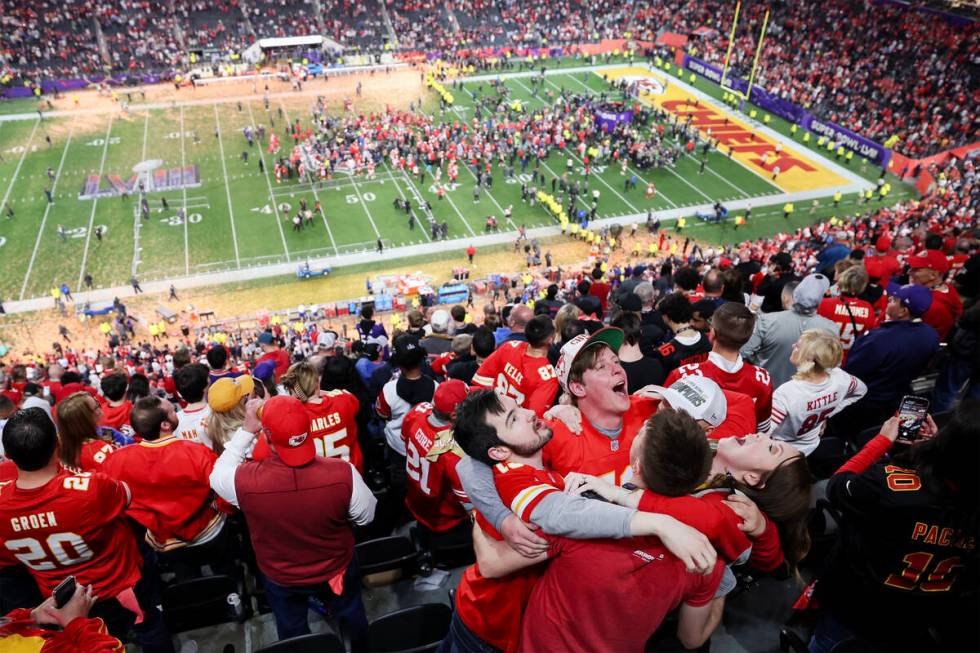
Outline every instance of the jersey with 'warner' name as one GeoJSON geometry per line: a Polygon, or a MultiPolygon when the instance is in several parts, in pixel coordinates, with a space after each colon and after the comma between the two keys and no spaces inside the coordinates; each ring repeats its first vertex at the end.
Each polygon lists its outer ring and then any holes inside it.
{"type": "Polygon", "coordinates": [[[432,407],[431,403],[420,403],[406,416],[402,425],[402,432],[406,445],[406,464],[407,480],[405,501],[408,508],[418,522],[433,532],[446,532],[467,519],[467,512],[463,504],[470,503],[455,468],[461,457],[453,448],[452,425],[436,426],[431,423],[432,407]]]}
{"type": "Polygon", "coordinates": [[[582,415],[582,433],[577,435],[561,422],[556,420],[548,424],[553,429],[553,437],[545,446],[543,454],[545,466],[563,475],[573,472],[579,472],[597,476],[617,485],[629,481],[632,476],[629,453],[633,441],[647,420],[656,410],[659,400],[632,395],[630,399],[630,407],[624,415],[620,435],[614,440],[599,431],[582,415]]]}
{"type": "Polygon", "coordinates": [[[134,586],[139,579],[142,562],[133,533],[123,516],[130,499],[125,486],[100,473],[75,473],[63,468],[55,477],[43,486],[31,489],[18,488],[15,481],[0,483],[0,565],[22,564],[29,568],[43,595],[49,595],[66,576],[73,574],[80,585],[94,585],[93,593],[104,599],[111,598],[134,586]]]}
{"type": "Polygon", "coordinates": [[[509,341],[504,343],[488,357],[482,363],[473,377],[473,385],[482,389],[493,389],[498,395],[511,397],[522,407],[532,410],[540,417],[553,406],[559,386],[555,370],[546,357],[528,356],[529,343],[521,341],[509,341]]]}
{"type": "MultiPolygon", "coordinates": [[[[323,391],[320,397],[321,401],[309,401],[303,404],[310,418],[309,436],[313,439],[317,455],[326,458],[339,458],[352,464],[359,472],[363,472],[363,459],[358,440],[356,418],[359,408],[359,402],[353,394],[345,390],[323,391]]],[[[260,460],[268,457],[270,450],[264,435],[257,440],[253,455],[253,460],[260,460]]]]}
{"type": "Polygon", "coordinates": [[[868,301],[855,297],[840,296],[823,299],[817,311],[819,315],[832,321],[838,326],[839,336],[843,350],[842,366],[846,360],[847,354],[856,339],[863,334],[875,327],[877,320],[873,306],[868,301]]]}
{"type": "Polygon", "coordinates": [[[838,368],[829,371],[828,378],[818,384],[800,379],[790,379],[774,392],[770,436],[776,439],[788,442],[808,456],[818,445],[827,419],[862,398],[867,391],[865,384],[856,377],[838,368]]]}
{"type": "Polygon", "coordinates": [[[765,432],[768,428],[772,407],[773,389],[770,376],[765,369],[740,359],[740,364],[732,371],[726,370],[712,359],[719,354],[711,353],[706,361],[682,365],[668,375],[665,386],[669,387],[680,378],[693,375],[699,375],[714,380],[722,389],[741,393],[747,395],[753,400],[756,416],[756,428],[761,432],[765,432]]]}
{"type": "MultiPolygon", "coordinates": [[[[543,571],[540,564],[498,579],[483,578],[477,565],[473,564],[463,573],[457,592],[456,607],[459,617],[470,631],[486,643],[502,651],[513,651],[517,648],[524,608],[536,581],[543,571]]],[[[564,481],[559,475],[527,465],[501,463],[492,467],[495,485],[502,501],[522,520],[529,521],[535,508],[547,495],[564,490],[564,481]]],[[[499,541],[504,538],[477,512],[477,521],[485,533],[499,541]]]]}

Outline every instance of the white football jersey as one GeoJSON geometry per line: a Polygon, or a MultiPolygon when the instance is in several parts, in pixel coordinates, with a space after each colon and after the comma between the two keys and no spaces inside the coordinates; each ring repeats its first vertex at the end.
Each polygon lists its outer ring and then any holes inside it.
{"type": "Polygon", "coordinates": [[[211,409],[206,403],[203,407],[189,411],[185,409],[178,412],[178,424],[176,432],[181,438],[200,442],[210,447],[211,443],[207,435],[204,421],[211,415],[211,409]]]}
{"type": "Polygon", "coordinates": [[[863,397],[867,391],[866,385],[859,379],[838,368],[830,370],[828,378],[818,383],[795,379],[786,382],[777,388],[773,395],[772,414],[769,433],[771,437],[788,442],[800,450],[804,455],[808,455],[817,447],[827,419],[863,397]]]}

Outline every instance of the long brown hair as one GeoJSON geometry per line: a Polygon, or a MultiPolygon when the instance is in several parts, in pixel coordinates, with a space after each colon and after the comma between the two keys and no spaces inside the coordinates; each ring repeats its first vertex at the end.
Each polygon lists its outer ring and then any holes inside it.
{"type": "Polygon", "coordinates": [[[801,455],[783,461],[766,476],[761,486],[753,487],[731,477],[718,476],[711,482],[714,487],[726,486],[741,492],[754,502],[777,525],[784,554],[791,571],[795,574],[797,565],[808,553],[810,546],[810,538],[807,524],[813,480],[805,456],[801,455]]]}
{"type": "Polygon", "coordinates": [[[56,407],[57,424],[60,443],[60,457],[63,465],[75,468],[79,465],[82,446],[86,441],[99,438],[96,412],[92,409],[91,402],[96,401],[88,392],[81,391],[72,394],[59,402],[56,407]]]}

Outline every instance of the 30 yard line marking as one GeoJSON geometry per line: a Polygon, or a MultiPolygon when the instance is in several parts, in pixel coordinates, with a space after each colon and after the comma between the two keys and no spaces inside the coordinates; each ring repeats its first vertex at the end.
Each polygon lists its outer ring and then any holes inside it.
{"type": "MultiPolygon", "coordinates": [[[[320,204],[321,209],[320,213],[332,246],[334,250],[335,256],[339,256],[339,252],[330,227],[325,214],[322,208],[322,204],[320,204]]],[[[310,184],[311,188],[316,204],[320,203],[319,198],[316,188],[316,182],[312,181],[310,184]]],[[[284,112],[288,124],[290,121],[288,110],[284,103],[280,99],[280,105],[284,112]]],[[[307,171],[308,174],[315,174],[314,171],[307,171]]]]}
{"type": "Polygon", "coordinates": [[[228,178],[224,151],[222,141],[219,116],[217,108],[217,102],[213,106],[218,138],[219,150],[224,179],[227,199],[230,223],[233,237],[233,243],[235,254],[236,267],[240,269],[241,267],[233,207],[228,178]]]}
{"type": "MultiPolygon", "coordinates": [[[[92,208],[88,225],[82,262],[76,287],[81,289],[86,266],[92,231],[98,200],[97,195],[92,201],[92,208]]],[[[103,151],[99,171],[99,179],[102,179],[110,137],[114,116],[110,114],[106,133],[104,140],[103,151]]]]}
{"type": "MultiPolygon", "coordinates": [[[[273,206],[274,214],[276,217],[276,222],[281,238],[287,262],[291,261],[290,254],[282,226],[277,202],[269,176],[269,171],[264,162],[264,157],[262,153],[262,144],[258,143],[258,150],[259,156],[265,170],[264,176],[267,183],[270,200],[273,206]]],[[[249,117],[253,130],[256,129],[253,113],[251,107],[251,101],[245,103],[248,109],[249,117]]]]}
{"type": "MultiPolygon", "coordinates": [[[[396,189],[403,200],[407,200],[407,197],[393,176],[392,179],[396,189]]],[[[428,232],[431,228],[431,221],[428,225],[429,229],[420,226],[421,231],[427,240],[431,243],[431,238],[428,232]]],[[[412,190],[420,209],[422,209],[422,205],[420,201],[417,192],[414,192],[414,187],[412,190]]],[[[390,171],[386,158],[382,158],[382,162],[386,169],[390,171]]]]}
{"type": "MultiPolygon", "coordinates": [[[[190,272],[189,265],[189,241],[188,226],[189,218],[186,207],[187,203],[187,197],[186,186],[182,184],[182,203],[183,225],[185,249],[185,275],[189,276],[190,272]]],[[[183,177],[185,165],[185,145],[184,122],[184,110],[182,106],[180,109],[180,132],[181,154],[181,179],[183,182],[183,177]]]]}
{"type": "Polygon", "coordinates": [[[0,211],[7,206],[7,202],[27,153],[30,151],[34,136],[40,123],[40,120],[36,120],[28,141],[27,145],[22,153],[2,201],[0,201],[0,211]]]}
{"type": "MultiPolygon", "coordinates": [[[[36,240],[18,299],[23,300],[32,270],[35,261],[46,222],[52,203],[48,202],[46,205],[41,224],[39,228],[36,240]]],[[[62,154],[51,190],[54,194],[61,178],[61,174],[73,133],[77,117],[72,120],[65,147],[62,154]]]]}
{"type": "MultiPolygon", "coordinates": [[[[131,267],[131,276],[135,278],[141,257],[140,250],[140,236],[142,228],[141,219],[141,210],[134,210],[134,234],[133,257],[131,267]]],[[[149,111],[145,112],[143,141],[141,161],[145,161],[146,157],[149,115],[149,111]]]]}

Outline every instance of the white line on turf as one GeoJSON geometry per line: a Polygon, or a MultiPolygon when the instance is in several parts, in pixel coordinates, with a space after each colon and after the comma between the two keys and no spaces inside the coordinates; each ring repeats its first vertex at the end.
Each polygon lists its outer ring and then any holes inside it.
{"type": "MultiPolygon", "coordinates": [[[[140,236],[142,228],[140,212],[138,208],[134,208],[134,236],[133,255],[131,267],[131,276],[136,276],[139,263],[141,259],[140,246],[140,236]]],[[[145,114],[143,140],[142,152],[140,161],[146,161],[146,156],[148,130],[149,114],[148,110],[145,114]]]]}
{"type": "Polygon", "coordinates": [[[358,197],[359,201],[367,216],[378,238],[380,239],[381,235],[376,225],[364,199],[360,191],[357,183],[355,181],[353,188],[358,197]]]}
{"type": "MultiPolygon", "coordinates": [[[[285,237],[280,216],[278,207],[269,176],[269,171],[264,162],[264,157],[262,153],[262,144],[258,142],[258,154],[265,170],[264,175],[267,185],[270,199],[272,204],[277,226],[280,234],[287,262],[291,260],[289,249],[285,237]]],[[[254,131],[256,127],[251,106],[251,100],[245,103],[248,109],[249,118],[254,131]]]]}
{"type": "MultiPolygon", "coordinates": [[[[182,200],[183,226],[185,250],[185,275],[189,275],[190,271],[189,258],[189,238],[188,225],[189,221],[187,211],[187,195],[186,186],[182,184],[182,200]]],[[[184,119],[184,110],[181,106],[179,115],[180,117],[180,136],[181,158],[181,179],[183,179],[184,169],[186,165],[185,158],[185,142],[184,119]]]]}
{"type": "Polygon", "coordinates": [[[2,201],[0,201],[0,209],[6,207],[10,194],[15,183],[22,165],[27,154],[30,151],[34,136],[41,121],[37,119],[29,137],[27,145],[22,153],[2,201]]]}
{"type": "MultiPolygon", "coordinates": [[[[86,267],[94,220],[98,202],[97,196],[92,199],[92,208],[87,229],[83,256],[77,281],[76,288],[81,289],[86,267]]],[[[99,179],[101,180],[103,174],[114,116],[110,115],[104,140],[103,149],[99,170],[99,179]]]]}
{"type": "MultiPolygon", "coordinates": [[[[325,226],[326,230],[335,254],[339,256],[339,251],[338,249],[325,213],[322,209],[322,204],[320,204],[321,208],[321,217],[325,226]]],[[[310,183],[310,189],[313,194],[315,202],[319,204],[320,202],[318,194],[316,190],[316,182],[312,181],[310,183]]],[[[287,123],[291,123],[288,111],[285,104],[280,99],[280,104],[286,116],[287,123]]],[[[307,171],[307,174],[315,175],[316,171],[307,171]]]]}
{"type": "MultiPolygon", "coordinates": [[[[396,189],[403,200],[407,200],[407,197],[399,184],[395,179],[393,175],[392,178],[393,182],[396,189]]],[[[421,231],[426,239],[431,243],[431,237],[428,235],[430,225],[420,226],[421,231]]],[[[422,203],[417,192],[412,187],[413,194],[420,209],[423,207],[422,203]]],[[[390,168],[385,158],[382,158],[382,162],[386,170],[390,172],[390,168]]]]}
{"type": "Polygon", "coordinates": [[[219,150],[225,186],[229,217],[230,224],[232,232],[232,242],[234,247],[236,267],[240,269],[241,265],[233,207],[229,184],[221,133],[220,121],[216,102],[213,106],[213,110],[216,123],[216,130],[218,137],[219,150]]]}
{"type": "MultiPolygon", "coordinates": [[[[40,227],[39,227],[36,240],[18,299],[23,299],[37,254],[46,222],[52,203],[48,202],[45,208],[40,227]]],[[[55,191],[61,178],[61,174],[73,133],[77,118],[74,118],[71,123],[68,136],[66,142],[56,173],[54,182],[52,186],[52,194],[55,191]]]]}

